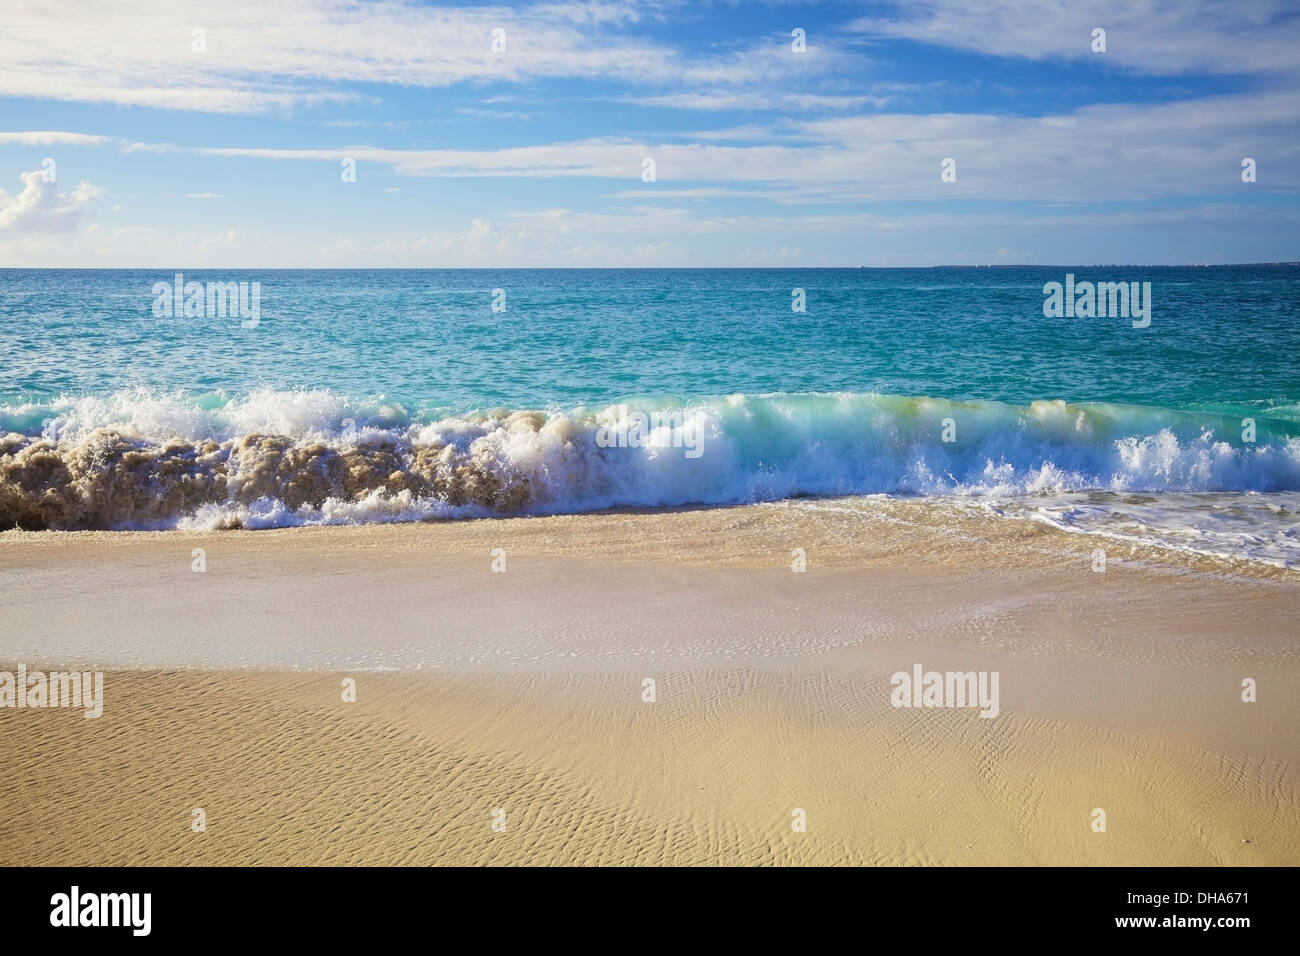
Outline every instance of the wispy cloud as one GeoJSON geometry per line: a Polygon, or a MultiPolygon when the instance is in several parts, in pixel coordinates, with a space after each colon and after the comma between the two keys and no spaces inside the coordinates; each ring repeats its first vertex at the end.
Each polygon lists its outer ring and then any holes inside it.
{"type": "Polygon", "coordinates": [[[10,132],[0,131],[0,145],[34,146],[52,146],[56,145],[81,147],[119,144],[123,142],[121,138],[61,131],[40,131],[10,132]]]}
{"type": "Polygon", "coordinates": [[[708,111],[731,110],[763,111],[778,110],[846,110],[860,108],[867,105],[882,108],[889,104],[892,98],[887,96],[845,95],[829,95],[805,93],[771,92],[746,92],[727,90],[717,90],[708,92],[684,92],[640,97],[629,100],[644,106],[667,107],[677,109],[708,111]]]}
{"type": "Polygon", "coordinates": [[[1193,73],[1249,74],[1270,72],[1294,75],[1298,67],[1296,51],[1300,46],[1300,9],[1287,0],[1143,0],[1090,0],[1084,4],[1053,0],[909,0],[895,5],[885,14],[857,19],[846,30],[878,37],[899,38],[999,57],[1036,60],[1095,60],[1099,65],[1119,67],[1133,72],[1158,75],[1193,73]],[[1092,51],[1092,30],[1106,30],[1106,53],[1092,51]]]}
{"type": "Polygon", "coordinates": [[[0,264],[273,263],[283,265],[843,264],[850,261],[1019,261],[1094,235],[1073,248],[1112,251],[1143,229],[1170,241],[1176,261],[1218,255],[1217,236],[1232,233],[1241,256],[1295,259],[1300,188],[1299,91],[1300,14],[1279,0],[1088,0],[931,0],[857,7],[775,2],[746,6],[667,0],[592,0],[434,4],[420,0],[146,0],[102,5],[46,0],[11,6],[0,34],[1,184],[49,157],[84,183],[60,188],[23,173],[21,192],[0,195],[0,264]],[[112,189],[117,229],[96,225],[94,180],[112,189]],[[1257,181],[1246,184],[1239,175],[1246,156],[1257,161],[1257,181]],[[806,49],[792,50],[790,31],[806,25],[806,49]],[[1108,31],[1104,55],[1090,49],[1096,28],[1108,31]],[[940,181],[940,163],[955,160],[956,181],[940,181]],[[339,177],[344,160],[356,161],[358,181],[339,177]],[[641,179],[645,159],[655,160],[655,182],[641,179]],[[129,108],[87,110],[84,102],[129,108]]]}
{"type": "Polygon", "coordinates": [[[356,0],[227,0],[219,5],[185,0],[137,0],[122,4],[87,4],[74,0],[53,0],[9,8],[0,41],[0,95],[217,112],[251,112],[348,100],[359,94],[339,89],[339,84],[390,84],[406,87],[442,87],[461,82],[518,81],[540,77],[615,77],[630,81],[680,76],[676,53],[671,48],[617,33],[618,28],[639,18],[635,6],[603,3],[544,3],[521,6],[428,6],[385,0],[373,3],[356,0]],[[492,50],[493,30],[504,30],[505,52],[492,50]]]}
{"type": "Polygon", "coordinates": [[[590,178],[627,181],[639,193],[687,198],[680,190],[706,188],[708,183],[727,190],[769,188],[771,198],[787,203],[975,198],[1056,201],[1120,201],[1218,193],[1240,187],[1240,162],[1246,156],[1261,163],[1260,177],[1272,192],[1300,192],[1300,144],[1294,134],[1295,117],[1300,114],[1300,92],[1209,97],[1168,104],[1114,104],[1091,106],[1056,115],[1025,117],[984,114],[891,114],[809,119],[792,124],[804,142],[727,145],[717,143],[643,142],[597,139],[482,150],[404,150],[361,145],[323,149],[175,145],[100,138],[82,145],[114,144],[122,150],[285,161],[375,163],[401,176],[451,178],[590,178]],[[642,160],[648,157],[656,161],[657,184],[641,184],[642,160]],[[956,160],[956,182],[940,182],[940,163],[945,157],[956,160]]]}

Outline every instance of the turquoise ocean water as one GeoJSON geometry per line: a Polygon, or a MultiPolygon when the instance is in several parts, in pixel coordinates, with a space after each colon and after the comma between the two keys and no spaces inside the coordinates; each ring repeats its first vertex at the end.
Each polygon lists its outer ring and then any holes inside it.
{"type": "Polygon", "coordinates": [[[159,314],[157,284],[172,285],[176,270],[0,271],[0,525],[55,528],[271,525],[744,502],[846,494],[926,495],[1007,504],[1070,529],[1149,537],[1167,544],[1290,564],[1300,555],[1295,498],[1300,491],[1300,266],[1218,267],[1030,267],[814,270],[188,271],[185,282],[258,282],[256,326],[228,316],[159,314]],[[1044,285],[1068,274],[1077,282],[1151,282],[1151,324],[1139,329],[1123,317],[1044,317],[1044,285]],[[807,311],[791,310],[801,288],[807,311]]]}

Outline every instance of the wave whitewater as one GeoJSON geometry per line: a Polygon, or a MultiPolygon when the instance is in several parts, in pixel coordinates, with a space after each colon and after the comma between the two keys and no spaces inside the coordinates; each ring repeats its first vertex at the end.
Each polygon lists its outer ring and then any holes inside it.
{"type": "Polygon", "coordinates": [[[738,395],[685,402],[669,400],[566,410],[503,410],[444,416],[377,400],[357,401],[325,391],[259,391],[241,398],[159,394],[141,391],[0,408],[0,527],[31,529],[245,528],[415,520],[431,518],[578,512],[608,508],[744,503],[804,496],[871,494],[1002,496],[1058,494],[1089,490],[1125,492],[1292,491],[1300,489],[1300,429],[1293,407],[1260,413],[1257,442],[1240,442],[1241,416],[1099,403],[1035,402],[1028,406],[863,394],[738,395]],[[628,440],[639,428],[629,409],[661,412],[669,423],[628,440]],[[684,455],[682,433],[690,431],[699,456],[684,455]],[[942,441],[947,418],[955,441],[942,441]]]}

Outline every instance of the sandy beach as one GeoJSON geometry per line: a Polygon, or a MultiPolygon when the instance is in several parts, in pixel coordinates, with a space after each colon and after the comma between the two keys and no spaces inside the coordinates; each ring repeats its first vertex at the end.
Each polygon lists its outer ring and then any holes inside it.
{"type": "Polygon", "coordinates": [[[87,720],[79,710],[0,708],[0,862],[8,864],[597,864],[1294,864],[1300,861],[1300,572],[1124,545],[953,502],[860,498],[711,509],[258,531],[203,532],[6,532],[0,535],[0,667],[105,670],[103,716],[87,720]],[[997,716],[969,707],[894,707],[891,674],[924,670],[998,674],[997,716]],[[1255,680],[1257,700],[1242,702],[1245,678],[1255,680]],[[206,832],[191,829],[194,809],[203,809],[206,832]],[[343,701],[345,679],[355,680],[356,702],[343,701]]]}

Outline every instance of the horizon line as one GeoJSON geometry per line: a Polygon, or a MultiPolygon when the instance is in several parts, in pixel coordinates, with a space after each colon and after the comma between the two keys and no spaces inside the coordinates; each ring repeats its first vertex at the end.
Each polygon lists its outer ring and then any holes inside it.
{"type": "Polygon", "coordinates": [[[237,271],[249,272],[312,271],[544,271],[834,271],[857,270],[887,271],[943,269],[1084,269],[1107,268],[1219,268],[1300,266],[1300,260],[1275,260],[1255,262],[1164,264],[1142,263],[1048,263],[940,264],[921,266],[876,266],[856,265],[834,266],[510,266],[297,266],[290,267],[202,266],[197,267],[145,266],[94,267],[88,266],[0,266],[0,272],[65,271],[119,271],[192,272],[237,271]]]}

